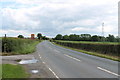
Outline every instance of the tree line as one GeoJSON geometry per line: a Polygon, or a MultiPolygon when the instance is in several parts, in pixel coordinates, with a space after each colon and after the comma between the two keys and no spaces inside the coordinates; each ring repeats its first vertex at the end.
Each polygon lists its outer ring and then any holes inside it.
{"type": "Polygon", "coordinates": [[[63,40],[76,41],[93,41],[104,42],[102,41],[107,42],[120,42],[120,38],[119,37],[115,37],[115,36],[110,34],[106,37],[101,36],[97,35],[83,34],[78,35],[74,34],[66,35],[57,34],[55,38],[52,39],[57,40],[63,40]]]}
{"type": "MultiPolygon", "coordinates": [[[[36,38],[40,40],[48,40],[49,38],[45,36],[44,36],[40,33],[38,33],[36,38]]],[[[22,35],[19,35],[16,37],[21,38],[26,38],[22,35]]]]}

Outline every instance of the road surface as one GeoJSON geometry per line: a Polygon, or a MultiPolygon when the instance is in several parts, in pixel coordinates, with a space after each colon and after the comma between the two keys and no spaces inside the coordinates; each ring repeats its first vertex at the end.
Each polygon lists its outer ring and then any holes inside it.
{"type": "Polygon", "coordinates": [[[41,42],[41,43],[37,45],[37,54],[42,61],[55,76],[57,78],[118,78],[120,75],[118,75],[118,62],[102,58],[90,55],[89,55],[79,52],[68,49],[58,46],[57,46],[53,44],[48,41],[45,41],[41,42]]]}

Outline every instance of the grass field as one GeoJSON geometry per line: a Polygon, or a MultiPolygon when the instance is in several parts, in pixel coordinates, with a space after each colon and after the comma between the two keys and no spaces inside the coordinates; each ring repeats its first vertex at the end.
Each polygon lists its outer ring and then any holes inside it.
{"type": "Polygon", "coordinates": [[[120,41],[119,43],[117,42],[97,42],[85,41],[71,41],[59,40],[55,40],[57,41],[64,42],[68,43],[66,42],[71,43],[80,43],[93,44],[112,44],[116,45],[120,44],[120,41]]]}
{"type": "Polygon", "coordinates": [[[52,44],[54,44],[65,48],[73,50],[84,53],[91,55],[92,55],[104,58],[110,59],[116,61],[120,61],[120,58],[117,56],[113,56],[109,55],[105,54],[107,55],[103,54],[101,54],[96,52],[92,52],[84,50],[77,49],[69,47],[64,46],[54,43],[52,44]]]}
{"type": "Polygon", "coordinates": [[[2,78],[26,78],[30,75],[27,73],[26,73],[23,67],[19,65],[7,64],[2,64],[2,78]]]}
{"type": "Polygon", "coordinates": [[[9,53],[12,54],[26,54],[34,52],[36,48],[36,45],[41,41],[27,39],[11,38],[8,38],[4,39],[3,37],[2,42],[2,51],[4,51],[3,54],[9,53]],[[4,50],[4,48],[5,48],[5,49],[4,50]]]}
{"type": "Polygon", "coordinates": [[[2,66],[0,64],[0,80],[2,77],[2,66]]]}

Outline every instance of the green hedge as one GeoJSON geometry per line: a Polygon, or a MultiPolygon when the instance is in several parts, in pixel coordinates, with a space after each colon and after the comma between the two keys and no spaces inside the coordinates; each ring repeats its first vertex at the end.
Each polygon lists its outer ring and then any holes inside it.
{"type": "Polygon", "coordinates": [[[96,52],[103,54],[113,55],[114,56],[118,56],[119,51],[117,50],[120,50],[120,44],[116,45],[112,44],[96,44],[82,43],[72,43],[66,42],[54,41],[55,43],[65,46],[78,49],[89,51],[96,52]]]}
{"type": "Polygon", "coordinates": [[[27,39],[11,38],[2,38],[2,52],[12,53],[10,52],[17,54],[18,53],[19,54],[20,53],[25,54],[33,52],[35,49],[35,45],[39,43],[39,41],[27,39]]]}

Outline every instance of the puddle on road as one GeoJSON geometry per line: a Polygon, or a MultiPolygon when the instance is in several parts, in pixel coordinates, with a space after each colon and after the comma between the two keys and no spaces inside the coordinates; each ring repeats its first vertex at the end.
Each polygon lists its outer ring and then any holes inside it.
{"type": "Polygon", "coordinates": [[[39,72],[38,70],[31,70],[31,72],[35,74],[39,72]]]}
{"type": "Polygon", "coordinates": [[[37,59],[34,59],[30,60],[22,60],[18,63],[21,64],[28,64],[37,63],[39,61],[37,59]]]}

